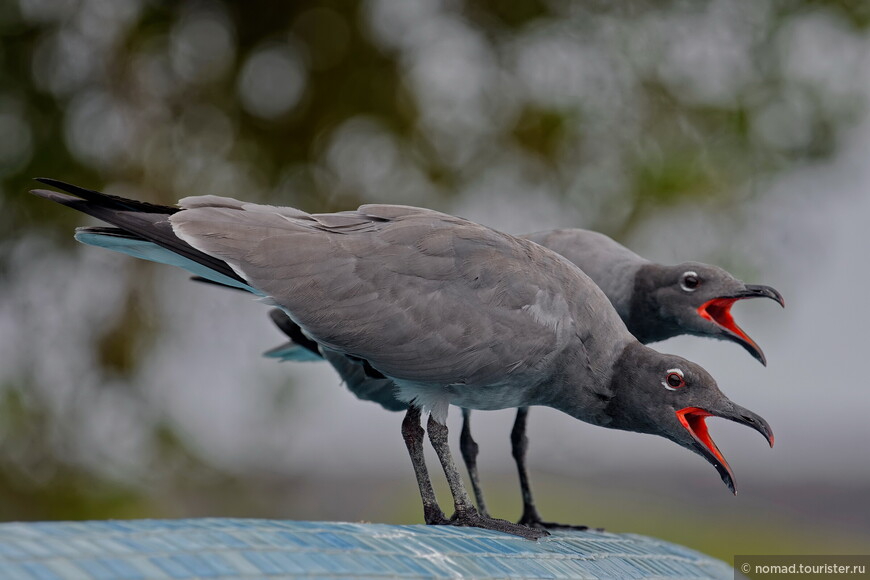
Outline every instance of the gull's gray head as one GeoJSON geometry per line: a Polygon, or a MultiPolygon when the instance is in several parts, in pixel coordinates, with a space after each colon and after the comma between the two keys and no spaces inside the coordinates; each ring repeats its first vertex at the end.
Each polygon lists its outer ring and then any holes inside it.
{"type": "MultiPolygon", "coordinates": [[[[730,311],[733,304],[740,300],[751,298],[769,298],[784,306],[783,296],[771,286],[745,284],[723,269],[715,266],[694,262],[688,262],[673,266],[650,265],[641,269],[638,274],[636,295],[640,301],[636,323],[642,336],[644,332],[656,333],[656,328],[649,327],[648,320],[659,320],[665,323],[660,327],[670,329],[669,335],[688,334],[729,340],[738,343],[760,362],[766,365],[766,358],[761,349],[735,322],[730,311]]],[[[646,342],[665,338],[669,336],[638,337],[646,342]]]]}
{"type": "Polygon", "coordinates": [[[709,434],[705,421],[707,417],[720,417],[751,427],[763,435],[772,447],[774,439],[770,426],[762,417],[734,403],[723,394],[710,374],[698,365],[678,356],[662,354],[636,342],[627,346],[616,365],[612,387],[613,395],[606,410],[611,420],[609,427],[663,436],[700,455],[713,465],[728,488],[736,494],[734,478],[730,467],[709,434]]]}

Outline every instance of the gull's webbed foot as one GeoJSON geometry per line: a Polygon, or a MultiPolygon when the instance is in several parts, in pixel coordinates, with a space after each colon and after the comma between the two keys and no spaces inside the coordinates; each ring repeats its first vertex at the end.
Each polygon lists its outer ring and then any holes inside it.
{"type": "Polygon", "coordinates": [[[523,516],[517,523],[531,528],[545,530],[559,530],[582,531],[604,531],[603,528],[591,528],[585,525],[580,525],[564,524],[553,522],[548,522],[541,519],[540,516],[535,516],[531,517],[523,516]]]}
{"type": "Polygon", "coordinates": [[[514,535],[531,540],[536,540],[549,535],[549,532],[541,528],[532,528],[524,525],[511,523],[509,521],[481,515],[474,509],[456,511],[450,520],[451,525],[475,527],[497,531],[514,535]]]}

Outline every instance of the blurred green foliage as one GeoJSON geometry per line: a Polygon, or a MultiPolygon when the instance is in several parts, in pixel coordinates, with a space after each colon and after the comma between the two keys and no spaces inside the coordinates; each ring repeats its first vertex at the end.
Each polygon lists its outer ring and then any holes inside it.
{"type": "MultiPolygon", "coordinates": [[[[857,42],[870,26],[870,10],[866,1],[627,2],[371,0],[271,1],[17,0],[0,7],[0,282],[9,312],[39,312],[22,281],[42,257],[55,256],[46,269],[74,260],[69,231],[82,217],[24,194],[35,176],[48,176],[168,204],[189,194],[215,193],[329,212],[373,200],[444,208],[482,188],[496,202],[502,192],[487,183],[490,177],[522,175],[523,184],[580,209],[586,225],[624,238],[659,209],[704,200],[739,219],[738,205],[761,190],[753,185],[795,165],[831,157],[862,104],[863,87],[851,84],[857,42]]],[[[40,380],[34,370],[46,355],[26,349],[0,351],[4,370],[0,401],[0,519],[96,518],[201,513],[269,515],[268,506],[287,490],[263,472],[215,465],[199,453],[135,386],[140,364],[169,324],[154,313],[163,302],[149,267],[130,266],[105,306],[113,315],[80,340],[94,362],[89,372],[69,377],[63,404],[51,403],[59,385],[40,380]],[[149,436],[148,481],[94,466],[77,429],[93,400],[85,388],[110,384],[142,403],[149,436]]],[[[52,324],[97,325],[70,305],[52,324]]],[[[13,341],[25,322],[10,315],[1,340],[13,341]]],[[[626,528],[645,531],[641,520],[626,519],[626,528]]]]}
{"type": "Polygon", "coordinates": [[[4,387],[0,400],[0,439],[3,443],[3,452],[0,456],[0,521],[37,520],[122,518],[145,517],[154,511],[147,498],[136,490],[101,477],[80,466],[65,461],[47,444],[48,438],[46,434],[58,428],[51,420],[38,401],[33,400],[34,391],[4,387]]]}

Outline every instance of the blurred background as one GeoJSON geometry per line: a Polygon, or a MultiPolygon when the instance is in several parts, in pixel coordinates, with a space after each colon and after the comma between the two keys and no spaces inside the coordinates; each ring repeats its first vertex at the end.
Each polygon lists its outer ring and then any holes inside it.
{"type": "MultiPolygon", "coordinates": [[[[316,211],[336,211],[371,201],[418,205],[454,213],[515,234],[570,225],[604,231],[650,259],[668,263],[695,260],[719,264],[746,281],[773,285],[786,296],[786,310],[766,300],[738,304],[734,316],[765,350],[770,364],[764,369],[737,345],[691,337],[654,345],[704,364],[731,398],[769,419],[778,437],[772,451],[755,432],[716,420],[710,428],[736,472],[740,495],[732,497],[709,464],[664,439],[591,427],[549,409],[534,409],[530,421],[532,483],[544,518],[660,536],[729,560],[734,554],[865,553],[870,545],[870,387],[866,378],[870,231],[870,4],[863,0],[589,1],[410,0],[308,1],[11,0],[0,9],[0,520],[229,516],[415,523],[423,520],[416,486],[400,433],[401,416],[353,398],[324,363],[276,363],[259,355],[283,341],[263,306],[237,293],[192,283],[184,272],[77,245],[71,231],[90,219],[26,194],[41,175],[162,204],[206,192],[316,211]]],[[[515,520],[521,505],[508,442],[513,411],[475,414],[484,487],[494,514],[515,520]]],[[[449,506],[446,487],[438,476],[440,498],[449,506]]],[[[454,408],[449,425],[458,435],[458,413],[454,408]]]]}

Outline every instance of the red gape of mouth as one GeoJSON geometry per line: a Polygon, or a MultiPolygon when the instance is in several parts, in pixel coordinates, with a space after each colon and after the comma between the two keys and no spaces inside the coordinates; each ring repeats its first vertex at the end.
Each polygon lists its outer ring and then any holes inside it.
{"type": "Polygon", "coordinates": [[[730,311],[732,305],[741,298],[715,298],[701,305],[698,309],[698,314],[702,317],[715,323],[737,336],[756,349],[758,348],[755,342],[736,324],[730,311]]]}
{"type": "Polygon", "coordinates": [[[705,422],[707,417],[712,416],[712,414],[702,409],[695,407],[687,407],[676,412],[679,421],[698,441],[702,443],[721,464],[726,470],[730,472],[730,467],[722,454],[710,436],[705,422]]]}

